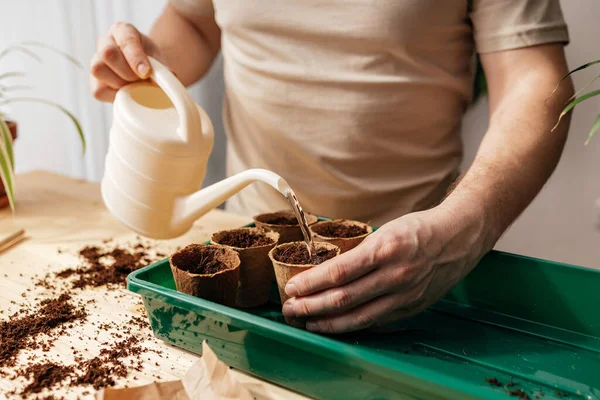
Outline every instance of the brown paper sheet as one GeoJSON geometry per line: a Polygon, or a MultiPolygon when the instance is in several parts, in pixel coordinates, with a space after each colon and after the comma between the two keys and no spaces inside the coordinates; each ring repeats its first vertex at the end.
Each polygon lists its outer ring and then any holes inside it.
{"type": "Polygon", "coordinates": [[[169,382],[153,383],[148,385],[130,388],[116,389],[110,388],[99,391],[96,395],[96,399],[101,400],[121,400],[125,399],[132,400],[149,400],[162,399],[185,400],[190,400],[189,396],[186,393],[181,381],[173,381],[169,382]]]}
{"type": "Polygon", "coordinates": [[[254,400],[247,388],[236,380],[228,365],[218,360],[216,355],[204,341],[203,346],[203,355],[186,373],[182,381],[160,382],[138,387],[118,389],[108,388],[100,390],[96,395],[96,400],[201,400],[254,400]]]}

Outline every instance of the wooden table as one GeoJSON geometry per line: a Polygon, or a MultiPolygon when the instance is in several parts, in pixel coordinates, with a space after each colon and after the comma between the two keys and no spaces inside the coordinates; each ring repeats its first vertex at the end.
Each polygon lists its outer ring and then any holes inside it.
{"type": "MultiPolygon", "coordinates": [[[[44,297],[44,289],[35,285],[30,278],[34,275],[42,275],[76,265],[79,261],[76,255],[77,250],[86,245],[100,244],[105,239],[112,238],[118,242],[135,241],[136,235],[113,218],[103,205],[98,184],[42,172],[36,172],[18,176],[16,180],[17,200],[17,212],[14,217],[9,210],[0,211],[0,238],[19,229],[26,229],[27,239],[0,255],[0,310],[4,311],[0,318],[4,318],[16,311],[24,304],[34,304],[34,296],[44,297]]],[[[124,289],[115,291],[99,288],[85,290],[76,296],[85,299],[94,299],[99,307],[89,310],[90,314],[86,323],[78,324],[65,335],[60,337],[48,353],[21,352],[20,358],[30,354],[67,364],[73,362],[72,346],[89,358],[98,354],[102,342],[114,340],[111,336],[97,335],[98,328],[91,326],[92,322],[126,321],[133,316],[145,316],[140,298],[124,289]]],[[[198,356],[167,344],[153,337],[150,329],[132,328],[140,330],[136,334],[144,338],[148,348],[161,350],[162,356],[152,352],[143,355],[144,365],[142,371],[134,371],[125,379],[119,380],[117,386],[138,386],[157,381],[179,380],[198,356]]],[[[248,218],[238,216],[215,209],[196,223],[192,230],[182,237],[168,241],[155,242],[156,247],[167,252],[180,245],[208,240],[211,233],[218,230],[237,227],[248,222],[248,218]]],[[[235,371],[240,381],[248,383],[256,399],[306,399],[304,397],[240,372],[235,371]]],[[[0,377],[0,396],[13,389],[22,387],[25,381],[15,381],[0,377]]],[[[85,389],[55,392],[53,394],[70,398],[94,398],[94,389],[88,396],[81,396],[85,389]]]]}

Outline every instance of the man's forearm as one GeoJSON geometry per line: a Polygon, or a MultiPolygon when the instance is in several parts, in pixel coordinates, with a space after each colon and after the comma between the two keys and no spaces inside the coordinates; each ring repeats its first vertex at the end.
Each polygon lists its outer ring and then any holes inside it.
{"type": "Polygon", "coordinates": [[[539,192],[556,167],[566,140],[570,120],[566,117],[555,131],[551,131],[565,102],[573,92],[572,84],[570,80],[564,82],[559,90],[549,100],[548,97],[558,81],[566,71],[566,65],[551,72],[525,69],[518,79],[504,82],[490,99],[491,118],[488,131],[483,140],[473,164],[446,199],[443,204],[458,213],[467,212],[479,218],[484,242],[483,246],[489,250],[508,227],[530,203],[539,192]]]}
{"type": "Polygon", "coordinates": [[[202,78],[209,69],[220,49],[220,32],[214,21],[214,17],[188,17],[183,15],[171,5],[167,4],[161,15],[154,24],[149,35],[153,42],[158,46],[160,53],[168,65],[185,85],[190,85],[202,78]]]}

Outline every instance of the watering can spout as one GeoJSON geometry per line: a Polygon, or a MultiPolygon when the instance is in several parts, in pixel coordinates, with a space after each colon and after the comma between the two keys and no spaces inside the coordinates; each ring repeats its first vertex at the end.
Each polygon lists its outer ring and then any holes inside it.
{"type": "Polygon", "coordinates": [[[286,181],[280,176],[271,171],[263,169],[250,169],[220,181],[197,192],[187,196],[176,199],[174,225],[175,223],[175,230],[177,226],[189,226],[191,223],[218,206],[253,182],[260,181],[268,184],[281,193],[285,195],[291,190],[286,181]]]}

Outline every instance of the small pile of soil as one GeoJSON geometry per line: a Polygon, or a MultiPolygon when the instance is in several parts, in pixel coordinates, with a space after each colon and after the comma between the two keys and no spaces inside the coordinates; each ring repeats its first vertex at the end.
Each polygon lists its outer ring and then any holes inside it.
{"type": "Polygon", "coordinates": [[[502,387],[504,385],[495,377],[491,377],[493,378],[487,378],[485,379],[490,385],[498,387],[502,387]]]}
{"type": "Polygon", "coordinates": [[[56,273],[56,277],[61,278],[68,278],[74,276],[77,278],[72,282],[72,287],[76,289],[81,289],[87,287],[114,286],[124,286],[128,275],[132,272],[147,265],[152,262],[146,247],[139,244],[132,250],[119,247],[105,249],[95,246],[86,246],[79,251],[79,255],[84,259],[85,264],[76,268],[69,268],[56,273]]]}
{"type": "Polygon", "coordinates": [[[68,323],[86,319],[87,315],[84,307],[80,305],[76,306],[72,304],[70,294],[63,293],[58,298],[43,300],[36,309],[26,315],[23,310],[14,314],[6,320],[0,322],[0,367],[10,367],[15,365],[17,356],[22,349],[48,348],[48,343],[41,343],[35,340],[38,335],[51,333],[59,328],[58,332],[53,332],[59,335],[65,333],[67,328],[73,325],[64,326],[68,323]]]}
{"type": "Polygon", "coordinates": [[[264,219],[263,220],[264,223],[274,225],[298,225],[298,221],[295,216],[275,215],[273,217],[264,219]]]}
{"type": "Polygon", "coordinates": [[[23,396],[42,392],[45,388],[51,388],[71,377],[74,373],[74,367],[61,365],[51,362],[44,362],[30,365],[19,373],[20,375],[32,380],[30,384],[26,386],[20,394],[23,396]]]}
{"type": "Polygon", "coordinates": [[[178,269],[186,271],[193,274],[199,274],[204,275],[213,274],[231,268],[220,260],[226,257],[226,252],[225,248],[219,248],[203,246],[193,246],[186,250],[175,253],[172,257],[172,262],[178,269]]]}
{"type": "Polygon", "coordinates": [[[302,265],[306,265],[310,264],[314,265],[318,265],[336,256],[336,250],[332,249],[328,250],[324,249],[317,250],[316,254],[313,254],[312,259],[309,255],[306,245],[302,243],[297,243],[292,246],[288,246],[275,252],[273,256],[278,261],[289,264],[302,265]]]}
{"type": "Polygon", "coordinates": [[[103,387],[114,386],[116,382],[115,377],[125,377],[127,374],[126,368],[122,365],[115,366],[113,365],[106,365],[103,359],[99,357],[95,357],[78,365],[83,371],[83,375],[75,379],[72,386],[91,385],[97,390],[103,387]]]}
{"type": "Polygon", "coordinates": [[[366,227],[357,225],[346,225],[338,223],[326,223],[313,227],[312,230],[316,233],[324,237],[335,238],[351,238],[363,235],[368,233],[366,227]]]}
{"type": "MultiPolygon", "coordinates": [[[[102,349],[99,356],[78,364],[78,367],[83,373],[73,381],[73,386],[79,386],[90,385],[97,390],[103,387],[116,385],[115,378],[125,378],[129,373],[129,367],[121,360],[131,355],[138,356],[142,353],[142,349],[138,344],[139,340],[133,336],[107,349],[102,349]]],[[[141,369],[141,361],[139,361],[136,369],[141,369]]]]}
{"type": "Polygon", "coordinates": [[[218,244],[240,248],[249,248],[270,245],[274,243],[273,239],[268,237],[263,234],[262,235],[248,230],[234,230],[223,232],[219,237],[218,244]]]}
{"type": "Polygon", "coordinates": [[[519,399],[529,400],[531,399],[529,395],[522,389],[517,389],[513,390],[509,390],[508,393],[511,396],[521,398],[519,399]]]}
{"type": "MultiPolygon", "coordinates": [[[[149,324],[146,318],[134,316],[124,324],[110,322],[99,324],[89,322],[97,328],[96,335],[105,330],[118,342],[113,344],[103,343],[99,354],[95,357],[87,357],[73,346],[74,364],[63,365],[43,355],[32,355],[28,357],[19,357],[23,351],[37,349],[46,352],[51,350],[54,342],[71,330],[75,325],[88,319],[88,312],[92,315],[95,301],[76,298],[74,289],[84,289],[88,287],[105,287],[107,296],[118,298],[121,294],[112,294],[111,290],[123,288],[129,273],[166,256],[152,248],[150,242],[141,242],[139,237],[135,243],[111,244],[109,239],[97,246],[87,246],[77,251],[82,260],[77,267],[63,270],[57,273],[50,272],[43,276],[33,275],[30,280],[41,293],[43,298],[32,305],[22,304],[15,313],[0,322],[0,376],[14,380],[25,379],[27,384],[8,393],[9,398],[21,398],[56,399],[60,397],[40,395],[46,389],[51,390],[91,386],[96,389],[116,384],[117,380],[128,376],[131,371],[141,371],[143,366],[142,355],[151,351],[161,355],[161,351],[142,347],[144,337],[139,334],[140,329],[149,330],[149,324]]],[[[84,391],[82,395],[88,395],[90,391],[84,391]]],[[[85,340],[79,335],[79,340],[85,340]]]]}
{"type": "Polygon", "coordinates": [[[27,396],[32,394],[39,393],[45,389],[50,389],[68,380],[69,384],[63,385],[68,387],[91,386],[97,390],[103,387],[116,385],[116,378],[126,378],[132,369],[142,370],[142,362],[139,357],[146,349],[140,345],[140,339],[135,336],[130,337],[101,350],[99,356],[86,360],[76,358],[76,364],[68,366],[50,362],[32,364],[17,373],[21,376],[32,380],[19,394],[15,391],[8,394],[14,395],[27,396]],[[135,357],[129,363],[125,363],[123,359],[129,357],[135,357]]]}

